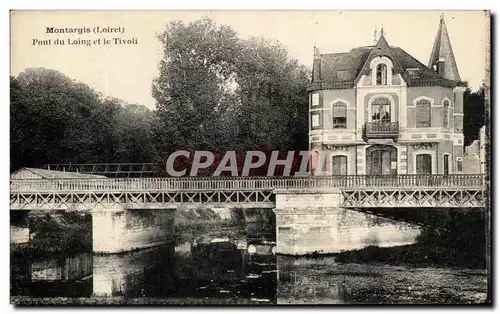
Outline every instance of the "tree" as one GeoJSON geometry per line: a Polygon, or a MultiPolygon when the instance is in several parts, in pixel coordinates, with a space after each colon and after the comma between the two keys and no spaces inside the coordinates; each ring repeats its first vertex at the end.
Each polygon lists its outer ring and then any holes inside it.
{"type": "Polygon", "coordinates": [[[299,65],[297,61],[289,57],[286,48],[276,41],[271,41],[260,38],[251,38],[242,43],[242,52],[238,54],[236,83],[238,83],[241,103],[239,114],[240,136],[247,145],[246,149],[261,147],[271,150],[280,149],[284,150],[307,149],[308,145],[308,98],[306,89],[309,74],[305,67],[299,65]]]}
{"type": "Polygon", "coordinates": [[[172,22],[163,33],[158,36],[164,47],[164,58],[160,63],[160,71],[159,76],[153,83],[152,91],[157,103],[157,113],[160,119],[156,129],[156,143],[163,149],[169,151],[179,148],[193,147],[199,149],[217,149],[216,144],[223,135],[220,128],[219,119],[230,106],[226,103],[230,100],[225,90],[225,84],[232,72],[232,59],[237,51],[239,43],[235,32],[227,26],[218,26],[208,19],[204,19],[185,25],[181,22],[172,22]]]}
{"type": "Polygon", "coordinates": [[[84,154],[97,146],[95,136],[100,130],[92,129],[91,121],[100,116],[96,112],[100,103],[98,94],[85,85],[75,82],[68,77],[56,71],[42,68],[27,69],[16,78],[11,78],[11,153],[12,167],[31,166],[38,167],[50,162],[55,163],[86,161],[96,154],[84,154]]]}
{"type": "Polygon", "coordinates": [[[194,150],[199,149],[211,150],[220,155],[229,150],[241,151],[260,149],[266,151],[280,149],[284,150],[308,149],[308,109],[307,88],[309,71],[289,56],[287,49],[278,42],[256,38],[242,39],[228,26],[218,25],[206,18],[186,25],[181,22],[172,22],[159,37],[164,49],[164,57],[160,64],[158,78],[154,81],[152,89],[156,102],[158,118],[154,133],[156,144],[164,159],[168,153],[178,149],[194,150]]]}
{"type": "Polygon", "coordinates": [[[468,87],[464,93],[464,119],[463,123],[464,131],[464,145],[467,146],[471,144],[475,140],[479,138],[479,131],[481,127],[485,125],[485,102],[484,87],[482,87],[476,92],[472,92],[468,87]]]}
{"type": "Polygon", "coordinates": [[[123,106],[123,102],[115,98],[105,98],[84,84],[76,82],[58,71],[41,68],[27,69],[16,77],[11,77],[10,87],[11,97],[11,171],[27,166],[40,167],[49,163],[79,163],[146,162],[153,159],[154,153],[151,129],[155,115],[143,106],[135,105],[123,106]]]}
{"type": "Polygon", "coordinates": [[[133,163],[141,163],[152,162],[155,156],[155,152],[152,129],[156,117],[154,113],[143,105],[131,104],[122,106],[115,117],[114,126],[117,130],[118,136],[116,149],[114,159],[117,163],[125,161],[133,163]]]}

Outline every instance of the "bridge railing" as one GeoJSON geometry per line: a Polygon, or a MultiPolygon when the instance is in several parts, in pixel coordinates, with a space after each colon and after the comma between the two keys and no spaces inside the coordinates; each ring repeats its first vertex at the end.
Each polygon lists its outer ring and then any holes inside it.
{"type": "Polygon", "coordinates": [[[379,187],[407,188],[418,187],[472,187],[479,188],[484,187],[484,175],[476,174],[459,174],[457,175],[386,175],[375,176],[363,175],[288,177],[207,177],[185,178],[121,178],[99,179],[11,179],[11,192],[51,192],[58,191],[63,192],[110,191],[124,192],[151,191],[244,191],[281,189],[336,188],[361,189],[379,187]]]}

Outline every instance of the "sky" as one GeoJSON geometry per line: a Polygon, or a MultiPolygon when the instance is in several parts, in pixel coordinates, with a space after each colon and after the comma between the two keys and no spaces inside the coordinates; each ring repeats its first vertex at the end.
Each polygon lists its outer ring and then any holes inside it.
{"type": "Polygon", "coordinates": [[[287,47],[291,56],[311,69],[313,58],[313,46],[318,47],[321,53],[346,52],[356,47],[374,44],[374,30],[383,27],[385,37],[390,45],[400,47],[427,65],[433,43],[438,27],[440,15],[443,14],[462,80],[468,81],[471,88],[476,91],[483,81],[485,74],[486,38],[487,22],[484,11],[104,11],[12,11],[11,16],[11,75],[16,76],[26,68],[39,67],[55,69],[105,95],[116,97],[130,103],[142,104],[153,110],[155,101],[151,94],[151,85],[154,78],[158,76],[158,65],[163,56],[163,48],[155,35],[163,31],[170,21],[180,20],[186,23],[208,16],[217,23],[230,26],[243,38],[254,36],[278,40],[287,47]],[[63,28],[89,28],[91,33],[75,34],[64,34],[46,33],[46,27],[63,28]],[[137,44],[131,45],[103,44],[104,38],[109,40],[115,37],[137,39],[137,44]],[[123,34],[102,33],[98,35],[91,32],[96,26],[102,29],[107,27],[122,28],[123,34]],[[68,39],[73,42],[92,41],[90,46],[79,44],[68,45],[68,39]],[[53,42],[58,38],[64,41],[66,45],[57,45],[53,42]],[[93,44],[93,40],[100,40],[100,44],[93,44]]]}

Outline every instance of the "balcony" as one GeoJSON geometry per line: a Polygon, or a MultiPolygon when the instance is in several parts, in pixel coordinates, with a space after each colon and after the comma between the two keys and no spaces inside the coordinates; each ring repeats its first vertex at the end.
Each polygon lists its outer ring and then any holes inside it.
{"type": "Polygon", "coordinates": [[[372,139],[386,139],[390,138],[395,139],[399,136],[399,122],[367,122],[364,127],[363,136],[365,140],[372,139]]]}

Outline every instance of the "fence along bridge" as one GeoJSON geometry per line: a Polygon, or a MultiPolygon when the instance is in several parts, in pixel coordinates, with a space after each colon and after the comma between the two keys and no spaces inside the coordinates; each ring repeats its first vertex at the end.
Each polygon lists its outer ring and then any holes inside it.
{"type": "Polygon", "coordinates": [[[290,193],[318,190],[328,193],[341,193],[340,203],[331,206],[355,209],[360,208],[391,207],[441,207],[445,208],[462,207],[485,207],[485,175],[472,174],[470,175],[440,175],[346,176],[272,177],[207,177],[185,178],[136,178],[48,179],[10,179],[10,210],[91,210],[99,208],[107,208],[116,205],[126,209],[174,209],[182,207],[197,208],[201,206],[223,208],[275,208],[275,192],[284,190],[290,193]]]}

